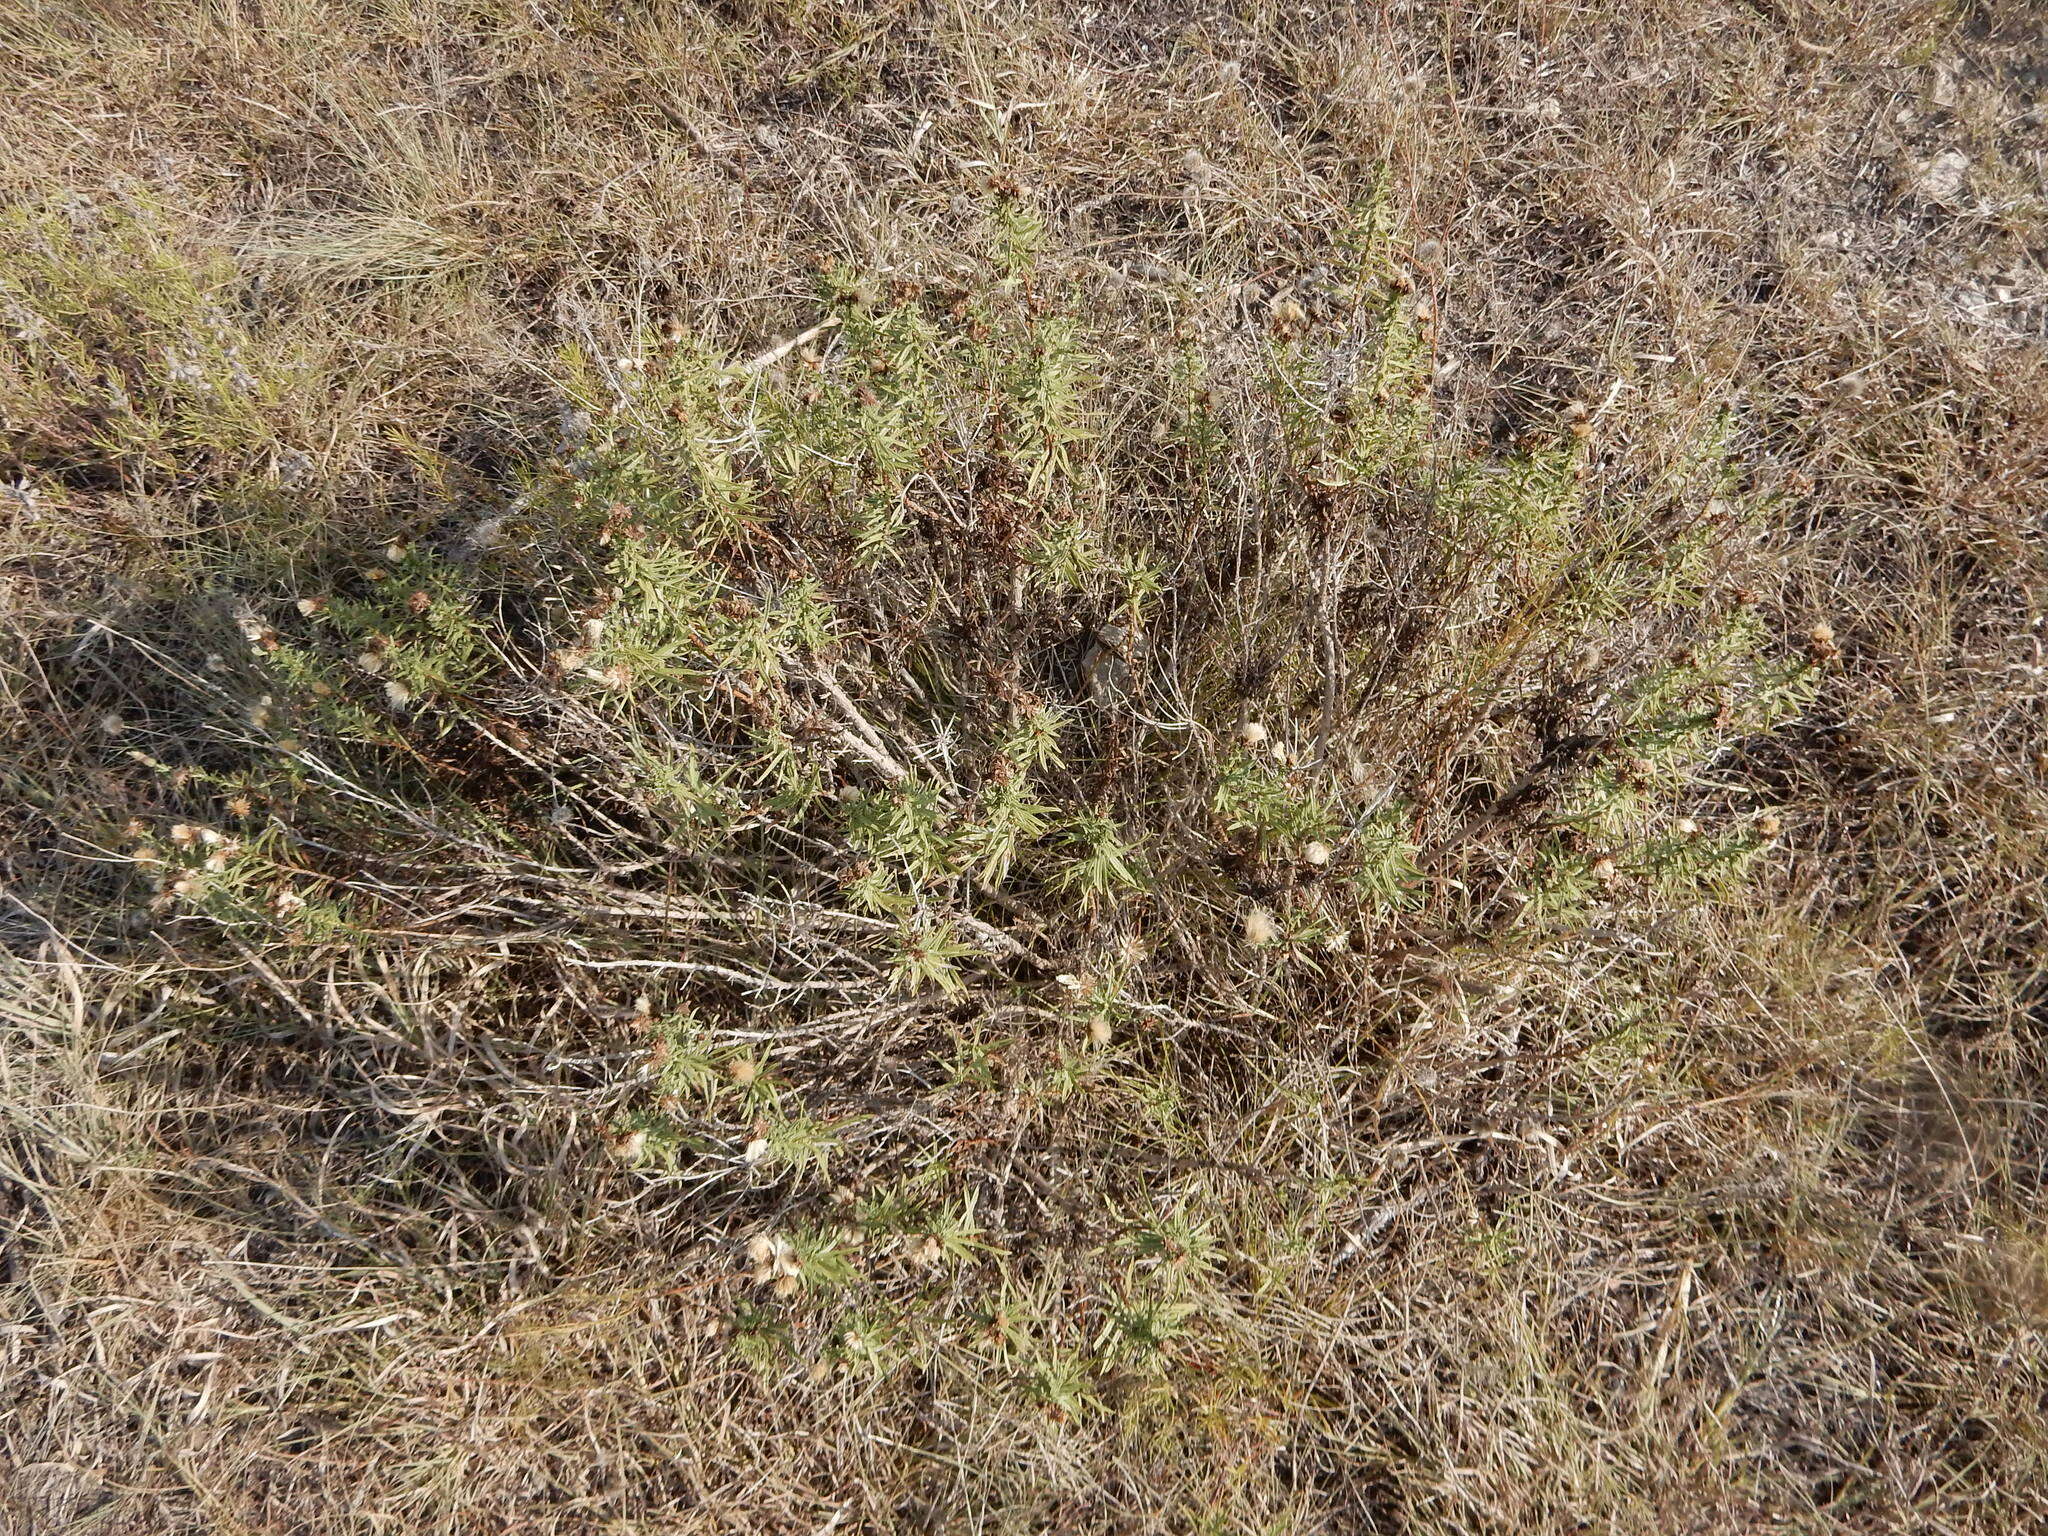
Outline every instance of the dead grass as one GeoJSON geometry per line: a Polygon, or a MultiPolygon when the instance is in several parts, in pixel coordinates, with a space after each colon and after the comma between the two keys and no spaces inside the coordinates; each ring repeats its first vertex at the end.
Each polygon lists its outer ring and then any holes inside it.
{"type": "Polygon", "coordinates": [[[12,114],[0,143],[5,511],[0,1270],[0,1528],[30,1532],[608,1531],[2017,1532],[2046,1517],[2042,884],[2048,794],[2041,505],[2048,490],[2043,55],[2027,5],[1285,7],[297,5],[55,6],[0,6],[12,114]],[[1050,705],[1058,755],[1018,744],[1050,705]],[[725,374],[831,317],[808,347],[725,374]]]}

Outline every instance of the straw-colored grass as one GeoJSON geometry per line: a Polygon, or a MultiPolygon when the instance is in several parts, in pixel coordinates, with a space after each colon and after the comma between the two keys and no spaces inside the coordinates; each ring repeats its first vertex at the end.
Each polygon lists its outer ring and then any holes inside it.
{"type": "Polygon", "coordinates": [[[2043,42],[2029,4],[1042,5],[52,4],[0,4],[8,109],[0,140],[0,561],[0,1529],[12,1533],[675,1532],[2014,1533],[2048,1522],[2043,882],[2048,776],[2041,509],[2048,501],[2043,42]]]}

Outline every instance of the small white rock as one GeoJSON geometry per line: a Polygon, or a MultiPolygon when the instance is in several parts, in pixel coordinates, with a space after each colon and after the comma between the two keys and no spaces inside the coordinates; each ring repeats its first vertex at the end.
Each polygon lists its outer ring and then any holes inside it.
{"type": "Polygon", "coordinates": [[[1931,202],[1946,204],[1955,200],[1965,188],[1971,163],[1969,156],[1959,150],[1949,149],[1921,165],[1915,184],[1920,194],[1931,202]]]}

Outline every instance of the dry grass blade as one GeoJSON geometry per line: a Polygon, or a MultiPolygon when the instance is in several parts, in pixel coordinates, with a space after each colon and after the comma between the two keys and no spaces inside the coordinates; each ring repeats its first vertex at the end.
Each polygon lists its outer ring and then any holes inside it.
{"type": "Polygon", "coordinates": [[[66,9],[30,2],[0,32],[12,84],[0,176],[0,1533],[663,1532],[1983,1533],[2048,1528],[2048,1058],[2048,550],[2048,194],[2039,18],[2023,3],[1372,6],[933,4],[599,8],[491,0],[66,9]]]}

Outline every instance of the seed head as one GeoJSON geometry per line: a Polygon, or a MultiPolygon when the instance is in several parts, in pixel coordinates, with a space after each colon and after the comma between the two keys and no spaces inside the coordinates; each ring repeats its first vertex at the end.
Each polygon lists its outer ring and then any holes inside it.
{"type": "Polygon", "coordinates": [[[1255,721],[1249,721],[1241,726],[1238,734],[1240,742],[1247,748],[1255,749],[1266,744],[1269,739],[1269,733],[1264,725],[1255,721]]]}
{"type": "Polygon", "coordinates": [[[785,1296],[794,1293],[801,1273],[801,1266],[794,1249],[787,1239],[777,1234],[757,1233],[748,1242],[746,1251],[751,1267],[750,1279],[756,1284],[774,1283],[775,1294],[785,1296]]]}
{"type": "Polygon", "coordinates": [[[1272,915],[1264,907],[1254,906],[1246,914],[1243,924],[1243,931],[1246,942],[1255,947],[1263,947],[1275,942],[1280,932],[1272,915]]]}
{"type": "Polygon", "coordinates": [[[1326,866],[1331,861],[1332,851],[1328,844],[1318,840],[1309,842],[1303,850],[1303,859],[1312,866],[1326,866]]]}

